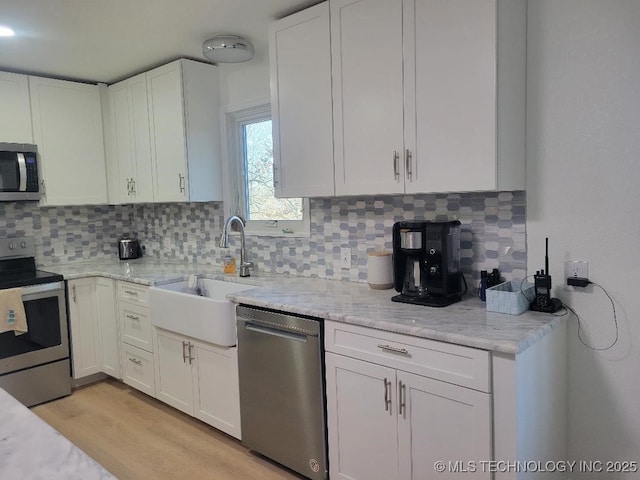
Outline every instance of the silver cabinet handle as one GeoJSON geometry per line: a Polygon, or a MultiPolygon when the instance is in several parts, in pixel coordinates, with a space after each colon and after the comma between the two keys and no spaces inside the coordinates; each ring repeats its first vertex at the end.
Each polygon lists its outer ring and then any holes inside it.
{"type": "Polygon", "coordinates": [[[389,393],[390,391],[391,382],[385,377],[383,381],[384,381],[384,393],[385,411],[390,411],[391,401],[389,393]]]}
{"type": "Polygon", "coordinates": [[[40,183],[41,185],[41,192],[42,196],[46,196],[46,186],[45,181],[43,178],[40,183]]]}
{"type": "Polygon", "coordinates": [[[273,183],[275,187],[278,183],[277,177],[277,173],[278,167],[277,168],[274,164],[273,169],[273,183]]]}
{"type": "Polygon", "coordinates": [[[131,181],[131,193],[134,194],[136,193],[136,183],[135,179],[132,178],[131,181]]]}
{"type": "Polygon", "coordinates": [[[193,351],[194,345],[189,342],[188,345],[189,363],[190,364],[192,364],[193,360],[195,360],[195,358],[193,355],[193,351]]]}
{"type": "Polygon", "coordinates": [[[400,380],[398,385],[399,405],[399,415],[404,416],[406,413],[406,384],[405,384],[401,381],[400,380]]]}
{"type": "Polygon", "coordinates": [[[406,149],[405,154],[405,164],[407,177],[409,181],[412,181],[412,171],[411,166],[412,162],[411,161],[412,157],[410,149],[406,149]]]}
{"type": "Polygon", "coordinates": [[[129,178],[127,178],[126,181],[127,194],[130,196],[131,194],[131,179],[129,178]]]}
{"type": "Polygon", "coordinates": [[[178,173],[179,181],[179,185],[180,193],[184,193],[185,189],[185,178],[182,174],[178,173]]]}
{"type": "Polygon", "coordinates": [[[186,363],[187,357],[186,351],[187,343],[188,342],[182,341],[183,355],[183,363],[186,363]]]}
{"type": "Polygon", "coordinates": [[[138,360],[139,359],[129,358],[129,362],[130,361],[139,366],[143,365],[142,364],[142,361],[138,360]]]}
{"type": "Polygon", "coordinates": [[[383,350],[390,351],[396,353],[400,353],[406,355],[410,354],[409,353],[407,349],[402,348],[394,347],[387,344],[381,344],[377,345],[377,347],[383,350]]]}
{"type": "Polygon", "coordinates": [[[72,298],[74,303],[76,303],[76,285],[73,285],[72,288],[72,298]]]}
{"type": "Polygon", "coordinates": [[[129,314],[127,314],[126,317],[133,320],[139,321],[141,317],[133,315],[129,314]]]}
{"type": "Polygon", "coordinates": [[[139,295],[138,294],[138,292],[129,290],[124,290],[124,293],[135,296],[139,295]]]}
{"type": "Polygon", "coordinates": [[[400,175],[398,161],[399,163],[399,154],[397,150],[394,150],[393,158],[394,178],[395,180],[399,180],[400,175]]]}

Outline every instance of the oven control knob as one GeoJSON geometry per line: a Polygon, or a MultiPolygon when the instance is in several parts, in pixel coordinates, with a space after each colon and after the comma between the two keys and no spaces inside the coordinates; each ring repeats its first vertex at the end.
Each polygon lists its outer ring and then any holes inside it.
{"type": "Polygon", "coordinates": [[[16,248],[16,244],[14,242],[10,242],[8,245],[8,247],[11,251],[12,250],[16,248]]]}
{"type": "Polygon", "coordinates": [[[22,241],[20,245],[23,249],[27,248],[27,244],[28,246],[27,242],[23,241],[23,243],[22,241]]]}

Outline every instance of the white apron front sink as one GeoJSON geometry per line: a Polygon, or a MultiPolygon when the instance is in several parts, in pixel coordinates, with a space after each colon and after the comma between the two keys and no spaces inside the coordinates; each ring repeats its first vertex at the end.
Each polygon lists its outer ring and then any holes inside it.
{"type": "Polygon", "coordinates": [[[157,327],[197,339],[206,342],[222,346],[236,346],[236,327],[234,309],[234,304],[226,299],[227,294],[256,287],[230,282],[203,278],[198,280],[198,285],[203,295],[198,295],[195,291],[187,288],[187,281],[155,286],[149,289],[150,297],[151,318],[152,324],[157,327]]]}

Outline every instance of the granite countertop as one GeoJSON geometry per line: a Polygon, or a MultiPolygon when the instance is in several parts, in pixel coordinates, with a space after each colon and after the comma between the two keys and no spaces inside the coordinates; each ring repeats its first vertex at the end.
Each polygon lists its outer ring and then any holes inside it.
{"type": "Polygon", "coordinates": [[[228,295],[229,299],[235,302],[321,318],[493,351],[514,354],[520,353],[544,336],[563,321],[563,317],[528,311],[518,315],[512,315],[487,312],[485,303],[468,294],[461,302],[442,308],[435,308],[391,302],[391,297],[397,293],[393,290],[371,290],[367,284],[341,281],[253,272],[250,277],[241,278],[236,275],[223,275],[220,267],[194,263],[160,262],[149,257],[130,261],[84,262],[43,267],[64,275],[67,280],[91,276],[100,276],[147,285],[155,285],[186,280],[190,274],[248,284],[257,287],[228,295]]]}
{"type": "Polygon", "coordinates": [[[82,451],[0,387],[0,478],[13,479],[26,479],[69,480],[74,479],[83,480],[114,479],[111,474],[82,451]]]}

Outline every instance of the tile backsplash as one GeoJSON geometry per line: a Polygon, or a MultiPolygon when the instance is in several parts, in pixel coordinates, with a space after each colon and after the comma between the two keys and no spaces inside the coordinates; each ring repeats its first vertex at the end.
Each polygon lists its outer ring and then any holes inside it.
{"type": "MultiPolygon", "coordinates": [[[[247,249],[250,259],[259,270],[302,276],[307,276],[365,282],[367,251],[378,249],[391,249],[391,231],[395,221],[416,219],[435,220],[459,219],[461,223],[461,265],[470,285],[476,285],[480,270],[498,267],[506,279],[523,278],[526,270],[526,199],[524,191],[511,192],[324,198],[310,199],[310,236],[303,238],[275,237],[247,237],[247,249]],[[340,251],[341,247],[351,247],[352,267],[349,271],[340,269],[340,251]]],[[[239,238],[231,236],[231,249],[220,249],[217,245],[224,219],[222,204],[218,202],[205,203],[156,204],[68,207],[40,207],[32,203],[0,203],[0,236],[32,235],[36,237],[37,260],[39,264],[81,260],[117,258],[116,240],[122,233],[137,232],[146,250],[146,255],[154,258],[221,265],[224,254],[238,255],[239,238]]]]}

